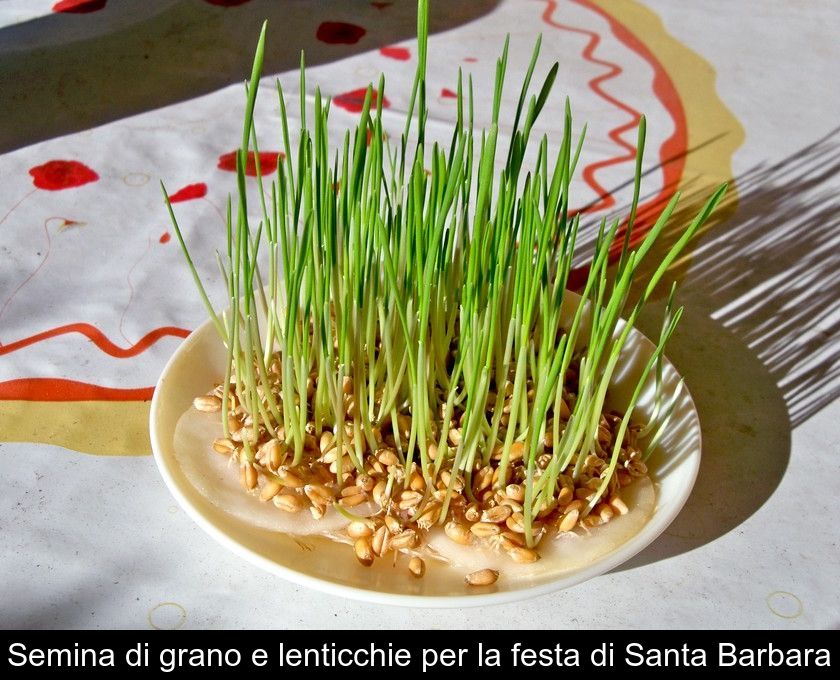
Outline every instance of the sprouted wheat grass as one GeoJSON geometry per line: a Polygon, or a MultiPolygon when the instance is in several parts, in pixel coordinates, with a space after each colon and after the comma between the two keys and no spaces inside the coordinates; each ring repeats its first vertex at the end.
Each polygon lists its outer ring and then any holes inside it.
{"type": "MultiPolygon", "coordinates": [[[[211,447],[238,462],[243,489],[287,513],[309,512],[317,519],[335,511],[347,517],[346,533],[360,564],[369,565],[390,553],[409,553],[408,570],[418,578],[426,572],[421,553],[426,533],[437,525],[458,545],[493,545],[518,563],[533,563],[546,534],[594,527],[628,512],[621,489],[647,473],[647,456],[666,428],[677,395],[661,395],[662,353],[683,311],[673,307],[673,286],[659,340],[624,414],[605,410],[608,389],[632,326],[660,280],[724,195],[726,185],[716,191],[653,270],[636,302],[628,304],[629,290],[680,198],[676,194],[638,245],[631,239],[639,196],[646,121],[640,120],[633,202],[627,220],[601,221],[581,303],[566,324],[560,320],[581,216],[570,214],[569,188],[586,132],[574,143],[568,99],[558,147],[542,136],[533,168],[523,163],[534,125],[547,100],[559,68],[555,62],[535,95],[530,86],[540,48],[538,39],[519,94],[503,170],[495,172],[508,40],[497,63],[490,128],[475,131],[472,77],[458,76],[456,120],[449,145],[426,144],[427,1],[418,2],[418,64],[404,130],[396,146],[384,133],[381,116],[385,82],[368,88],[357,126],[334,145],[328,134],[330,103],[316,87],[312,111],[301,96],[299,143],[291,145],[285,95],[276,83],[285,153],[272,177],[262,176],[256,152],[260,221],[253,225],[244,184],[247,153],[259,151],[252,116],[261,74],[266,28],[260,35],[247,95],[242,144],[237,156],[237,202],[228,202],[226,242],[217,262],[228,291],[229,311],[217,315],[208,299],[167,198],[170,216],[199,291],[228,354],[228,371],[212,392],[195,398],[195,409],[219,413],[224,433],[211,447]],[[643,383],[655,371],[657,402],[651,422],[643,426],[631,420],[643,383]],[[609,269],[609,253],[623,223],[625,230],[618,265],[609,269]]],[[[465,576],[469,585],[492,585],[499,572],[487,568],[465,576]]],[[[305,69],[301,59],[300,92],[306,92],[305,69]]]]}

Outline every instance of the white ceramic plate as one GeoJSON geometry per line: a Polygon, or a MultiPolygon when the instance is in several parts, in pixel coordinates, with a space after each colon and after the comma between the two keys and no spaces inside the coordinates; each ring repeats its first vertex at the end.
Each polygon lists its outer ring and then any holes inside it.
{"type": "MultiPolygon", "coordinates": [[[[668,431],[648,464],[658,493],[653,517],[633,537],[581,568],[542,570],[537,575],[502,578],[493,586],[477,589],[465,587],[459,570],[431,564],[423,580],[410,578],[404,568],[396,568],[386,560],[378,560],[370,569],[357,564],[349,547],[319,537],[294,537],[249,525],[211,503],[188,481],[175,456],[175,428],[180,417],[190,406],[193,398],[209,389],[224,374],[225,350],[209,320],[185,340],[168,362],[157,385],[151,405],[150,432],[154,456],[164,480],[183,509],[214,539],[255,565],[288,580],[331,594],[382,604],[425,607],[459,607],[498,604],[532,597],[574,585],[617,567],[654,541],[676,517],[690,494],[698,472],[701,453],[700,427],[696,410],[687,390],[683,388],[668,431]]],[[[635,329],[630,336],[617,374],[610,389],[609,406],[620,410],[627,403],[640,373],[653,350],[653,344],[635,329]]],[[[653,377],[635,412],[643,423],[652,406],[653,377]]],[[[669,362],[664,373],[666,392],[675,390],[681,378],[669,362]]]]}

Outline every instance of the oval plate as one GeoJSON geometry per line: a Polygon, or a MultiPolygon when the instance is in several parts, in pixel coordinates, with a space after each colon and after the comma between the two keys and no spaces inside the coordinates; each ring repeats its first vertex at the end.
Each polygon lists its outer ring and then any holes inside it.
{"type": "MultiPolygon", "coordinates": [[[[404,568],[396,568],[385,559],[368,568],[358,564],[348,546],[318,537],[296,537],[252,526],[232,516],[209,501],[188,480],[176,460],[175,431],[179,418],[191,405],[193,398],[209,389],[224,373],[226,352],[210,321],[193,332],[170,358],[158,382],[151,405],[150,424],[151,443],[156,463],[169,489],[185,512],[206,532],[225,547],[259,567],[288,580],[330,594],[379,604],[450,608],[499,604],[533,597],[577,584],[616,568],[654,541],[677,516],[690,494],[698,472],[701,454],[700,427],[696,407],[684,386],[671,418],[669,429],[648,463],[658,493],[653,516],[635,536],[582,568],[554,570],[531,576],[502,577],[494,586],[467,589],[458,570],[432,564],[423,579],[412,579],[404,568]]],[[[642,369],[654,350],[653,344],[634,328],[627,340],[619,370],[610,387],[609,406],[619,409],[628,402],[642,369]]],[[[636,408],[637,419],[643,422],[653,407],[653,375],[636,408]]],[[[664,392],[671,395],[681,380],[671,363],[665,361],[664,392]]],[[[578,298],[570,292],[567,299],[575,304],[578,298]]]]}

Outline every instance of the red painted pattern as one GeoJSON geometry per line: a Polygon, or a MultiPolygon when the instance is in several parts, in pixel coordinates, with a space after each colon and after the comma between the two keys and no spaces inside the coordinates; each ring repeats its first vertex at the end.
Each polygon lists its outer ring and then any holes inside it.
{"type": "Polygon", "coordinates": [[[627,122],[610,130],[608,136],[616,144],[623,149],[624,153],[599,161],[591,163],[583,169],[583,177],[587,184],[597,192],[601,199],[587,210],[593,212],[607,209],[615,205],[615,199],[606,188],[597,181],[597,174],[600,169],[635,160],[636,146],[623,139],[622,134],[637,129],[641,116],[640,112],[610,94],[602,87],[603,83],[619,76],[624,71],[619,64],[596,57],[595,52],[602,39],[595,31],[579,28],[552,19],[558,3],[548,0],[546,9],[542,17],[545,22],[554,27],[569,32],[584,35],[589,38],[582,55],[586,61],[607,68],[607,71],[590,80],[588,85],[601,99],[629,115],[627,122]]]}
{"type": "Polygon", "coordinates": [[[8,400],[64,402],[99,400],[104,401],[147,401],[151,399],[154,391],[154,387],[131,388],[111,388],[72,380],[57,378],[26,378],[0,382],[0,399],[8,400]]]}
{"type": "Polygon", "coordinates": [[[159,243],[164,244],[168,243],[171,239],[171,235],[167,230],[166,232],[162,233],[158,240],[159,240],[159,243]]]}
{"type": "MultiPolygon", "coordinates": [[[[688,148],[688,132],[686,116],[682,101],[673,82],[662,64],[642,41],[613,17],[588,0],[574,0],[597,13],[607,20],[614,35],[629,48],[645,60],[654,71],[653,92],[674,121],[674,133],[662,143],[658,153],[663,175],[662,189],[656,196],[638,207],[636,223],[630,241],[631,247],[638,245],[647,233],[664,206],[673,196],[683,176],[688,148]]],[[[623,227],[618,233],[611,252],[613,258],[619,255],[624,236],[623,227]]]]}
{"type": "Polygon", "coordinates": [[[92,342],[104,353],[115,358],[121,359],[137,356],[153,345],[162,338],[169,336],[184,338],[188,336],[190,331],[181,328],[170,326],[157,328],[144,335],[138,342],[123,348],[112,342],[101,330],[89,323],[73,323],[47,330],[11,343],[0,345],[0,356],[6,355],[23,348],[43,341],[64,335],[77,333],[86,337],[92,342]]]}
{"type": "Polygon", "coordinates": [[[410,59],[411,55],[410,51],[404,47],[394,46],[386,46],[379,49],[381,55],[394,60],[402,61],[406,61],[410,59]]]}
{"type": "Polygon", "coordinates": [[[173,194],[169,196],[170,203],[175,203],[188,201],[205,197],[207,194],[207,185],[204,183],[196,183],[185,186],[173,194]]]}
{"type": "Polygon", "coordinates": [[[318,40],[327,44],[356,44],[366,34],[366,30],[362,27],[351,23],[331,21],[324,21],[317,27],[316,36],[318,40]]]}
{"type": "MultiPolygon", "coordinates": [[[[654,93],[674,121],[675,131],[659,148],[659,157],[663,173],[663,187],[655,197],[639,206],[631,240],[631,247],[638,245],[647,233],[660,209],[673,195],[683,174],[687,147],[687,125],[682,103],[674,85],[664,67],[647,47],[630,31],[613,17],[589,0],[571,0],[602,17],[609,23],[611,31],[624,45],[644,59],[654,71],[654,93]]],[[[641,114],[634,108],[614,97],[603,88],[604,83],[619,76],[623,71],[620,65],[594,56],[602,38],[595,32],[561,23],[552,18],[558,6],[554,0],[545,0],[547,5],[542,17],[544,22],[559,29],[584,35],[589,38],[583,52],[584,59],[609,69],[589,81],[589,87],[604,101],[628,114],[630,120],[610,130],[609,136],[624,152],[614,157],[591,163],[583,169],[584,180],[599,194],[599,200],[586,208],[587,213],[607,209],[615,205],[615,198],[596,179],[598,171],[610,166],[634,161],[637,147],[625,140],[622,135],[637,128],[641,114]]],[[[582,286],[588,275],[588,267],[577,267],[570,273],[569,286],[575,288],[582,286]]],[[[622,248],[626,224],[619,229],[609,255],[614,262],[622,248]]]]}
{"type": "Polygon", "coordinates": [[[457,93],[452,90],[448,88],[442,88],[440,95],[443,98],[457,98],[457,93]]]}
{"type": "Polygon", "coordinates": [[[101,10],[106,6],[107,0],[62,0],[53,5],[52,11],[56,13],[62,13],[83,14],[90,13],[101,10]]]}
{"type": "MultiPolygon", "coordinates": [[[[352,113],[358,113],[362,111],[367,90],[367,88],[359,88],[354,90],[337,95],[332,100],[333,104],[352,113]]],[[[371,110],[377,106],[378,98],[377,90],[373,90],[371,101],[371,110]]],[[[387,97],[382,97],[382,104],[383,108],[388,108],[390,103],[387,97]]]]}
{"type": "Polygon", "coordinates": [[[52,191],[74,188],[99,180],[99,175],[89,167],[77,161],[53,160],[42,165],[31,168],[29,172],[33,179],[34,185],[39,188],[52,191]]]}
{"type": "MultiPolygon", "coordinates": [[[[264,176],[268,175],[276,171],[279,159],[286,157],[282,152],[274,151],[259,152],[259,158],[260,172],[264,176]]],[[[232,151],[219,156],[217,166],[219,169],[232,172],[236,172],[236,161],[237,151],[232,151]]],[[[256,161],[255,155],[253,151],[249,151],[246,162],[245,175],[255,177],[257,176],[256,161]]]]}

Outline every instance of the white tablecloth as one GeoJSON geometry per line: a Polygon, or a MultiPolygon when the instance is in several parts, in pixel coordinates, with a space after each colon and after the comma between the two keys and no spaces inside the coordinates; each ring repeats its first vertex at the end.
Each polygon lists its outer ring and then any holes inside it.
{"type": "MultiPolygon", "coordinates": [[[[307,50],[309,95],[317,84],[334,99],[333,139],[352,121],[353,92],[386,73],[385,128],[399,134],[416,58],[413,2],[227,2],[206,0],[46,2],[7,0],[0,7],[0,379],[0,445],[5,464],[0,509],[4,548],[0,557],[0,626],[142,627],[307,626],[439,627],[443,620],[433,611],[372,606],[320,595],[259,572],[214,543],[179,510],[148,455],[148,399],[165,360],[205,315],[168,225],[157,180],[184,199],[176,204],[215,302],[223,304],[211,254],[223,237],[221,210],[235,180],[223,158],[239,144],[244,82],[262,18],[270,22],[264,86],[256,115],[264,152],[281,149],[273,81],[279,78],[297,110],[299,49],[307,50]]],[[[429,85],[431,135],[446,138],[453,117],[458,68],[474,74],[478,125],[488,121],[493,69],[506,32],[511,34],[511,63],[503,117],[508,127],[534,38],[544,35],[538,75],[559,60],[558,84],[537,133],[558,139],[564,95],[571,97],[578,130],[588,122],[587,142],[575,185],[576,207],[590,206],[589,222],[627,204],[639,112],[649,119],[644,203],[656,204],[679,187],[692,206],[719,181],[736,178],[721,217],[698,239],[690,256],[675,269],[687,313],[669,351],[697,402],[703,426],[704,460],[697,486],[683,513],[658,541],[620,569],[579,586],[527,604],[458,612],[458,626],[615,627],[832,627],[840,624],[835,499],[840,493],[838,419],[840,415],[840,291],[838,194],[840,90],[831,86],[840,54],[836,36],[840,10],[832,1],[759,3],[574,0],[485,0],[474,3],[432,2],[429,85]]],[[[654,330],[658,310],[652,309],[642,326],[654,330]]]]}

